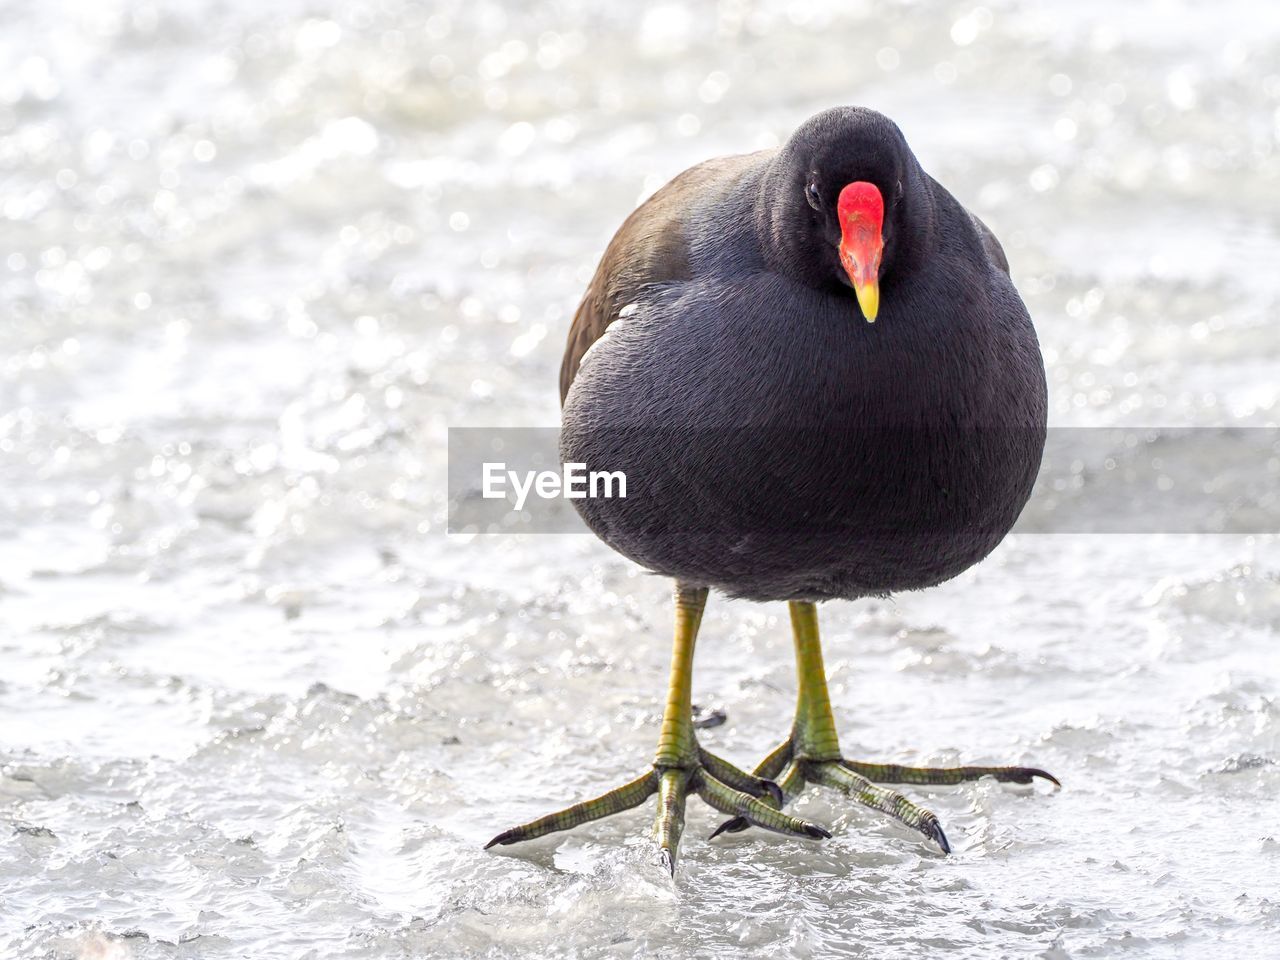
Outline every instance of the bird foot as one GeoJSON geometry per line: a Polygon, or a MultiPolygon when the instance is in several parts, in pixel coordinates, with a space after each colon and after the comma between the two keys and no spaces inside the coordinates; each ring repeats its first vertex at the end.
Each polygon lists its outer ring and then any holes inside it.
{"type": "Polygon", "coordinates": [[[715,809],[732,816],[732,822],[815,839],[830,838],[830,833],[824,827],[780,812],[785,800],[781,788],[772,781],[753,776],[697,746],[691,760],[676,766],[657,762],[640,777],[598,797],[504,831],[488,842],[485,848],[521,842],[573,827],[638,806],[655,793],[660,796],[653,833],[663,865],[674,876],[688,795],[695,794],[715,809]]]}
{"type": "MultiPolygon", "coordinates": [[[[1016,766],[1000,767],[969,766],[948,768],[914,767],[853,761],[840,758],[813,759],[797,755],[793,742],[789,739],[762,761],[755,771],[756,777],[777,778],[785,802],[800,793],[806,784],[812,783],[835,788],[860,804],[882,812],[931,839],[946,853],[950,853],[950,845],[936,815],[897,792],[878,784],[947,785],[977,780],[988,775],[1001,782],[1028,784],[1040,777],[1060,788],[1058,779],[1043,769],[1016,766]]],[[[723,822],[711,836],[744,830],[751,825],[746,819],[738,817],[723,822]]],[[[777,799],[771,796],[761,802],[772,803],[777,799]]]]}

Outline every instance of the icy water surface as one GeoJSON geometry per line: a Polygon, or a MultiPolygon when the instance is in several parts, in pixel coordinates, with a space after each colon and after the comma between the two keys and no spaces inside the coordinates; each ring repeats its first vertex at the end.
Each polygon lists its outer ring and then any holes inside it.
{"type": "MultiPolygon", "coordinates": [[[[1096,3],[632,5],[356,2],[6,3],[0,40],[0,956],[106,958],[639,956],[1262,957],[1280,941],[1280,550],[1274,537],[1014,535],[983,565],[936,591],[822,608],[834,700],[849,754],[918,764],[1032,762],[1060,775],[1063,791],[1014,792],[986,781],[929,796],[957,850],[947,859],[908,831],[819,791],[799,805],[836,834],[821,845],[752,832],[706,842],[719,818],[693,803],[676,884],[651,861],[647,809],[499,853],[480,850],[495,831],[636,775],[651,756],[668,660],[668,590],[587,536],[451,537],[444,533],[446,427],[555,424],[558,361],[570,313],[608,236],[639,198],[702,157],[772,144],[820,107],[858,101],[895,116],[927,168],[998,230],[1042,335],[1056,425],[1275,425],[1279,384],[1280,20],[1259,4],[1096,3]]],[[[697,660],[695,700],[728,716],[703,742],[750,765],[787,730],[794,686],[785,609],[712,599],[697,660]]]]}

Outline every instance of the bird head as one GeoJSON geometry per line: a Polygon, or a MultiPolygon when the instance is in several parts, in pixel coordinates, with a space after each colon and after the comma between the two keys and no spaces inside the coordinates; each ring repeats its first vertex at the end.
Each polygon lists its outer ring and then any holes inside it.
{"type": "Polygon", "coordinates": [[[820,113],[799,127],[775,158],[764,184],[769,255],[777,268],[810,286],[851,295],[862,317],[871,324],[881,313],[881,288],[891,273],[921,255],[932,214],[927,180],[895,123],[876,111],[857,107],[838,107],[820,113]]]}

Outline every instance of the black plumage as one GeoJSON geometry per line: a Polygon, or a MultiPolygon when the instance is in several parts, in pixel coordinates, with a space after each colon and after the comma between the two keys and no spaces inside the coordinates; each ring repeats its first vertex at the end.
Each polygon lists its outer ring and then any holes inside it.
{"type": "Polygon", "coordinates": [[[921,168],[895,123],[875,111],[844,106],[808,120],[781,149],[707,161],[677,176],[633,213],[611,241],[576,316],[562,367],[562,459],[628,474],[627,498],[575,500],[587,524],[609,545],[654,572],[758,601],[851,598],[929,586],[951,578],[987,555],[1011,528],[1030,493],[1045,439],[1046,389],[1042,360],[1028,313],[1009,279],[1007,259],[992,233],[921,168]],[[835,209],[842,186],[857,180],[875,184],[885,201],[877,322],[866,323],[836,249],[842,233],[835,209]]]}

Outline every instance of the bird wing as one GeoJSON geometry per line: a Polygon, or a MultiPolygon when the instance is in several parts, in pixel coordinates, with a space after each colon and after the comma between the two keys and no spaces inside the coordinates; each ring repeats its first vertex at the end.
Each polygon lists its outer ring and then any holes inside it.
{"type": "Polygon", "coordinates": [[[987,225],[973,213],[965,210],[978,233],[989,261],[1007,275],[1010,273],[1009,262],[1001,244],[987,225]]]}
{"type": "Polygon", "coordinates": [[[629,215],[609,243],[572,322],[560,372],[560,397],[563,405],[584,356],[626,308],[654,286],[691,279],[689,242],[686,227],[697,202],[738,178],[760,154],[714,158],[691,167],[672,179],[629,215]]]}

